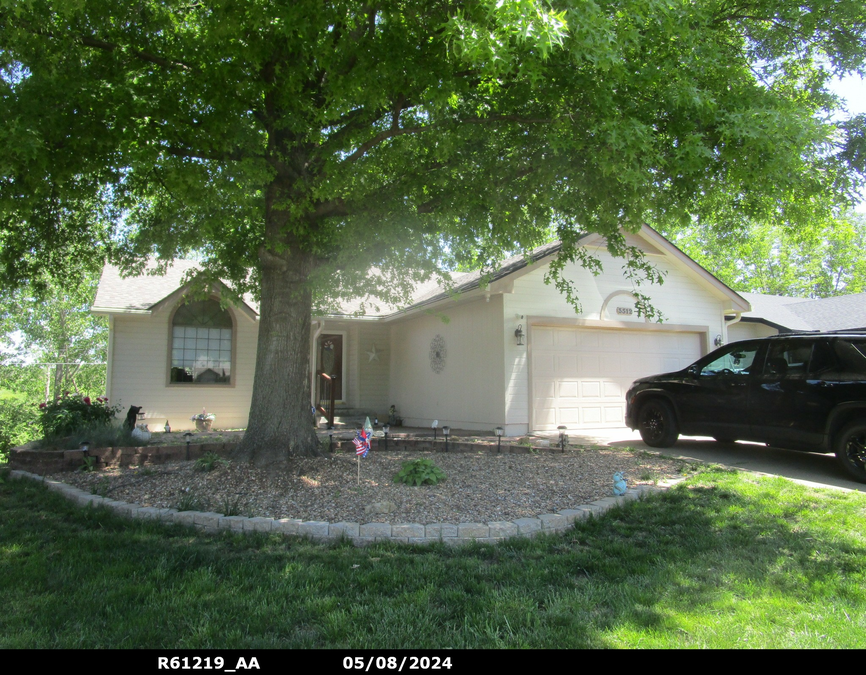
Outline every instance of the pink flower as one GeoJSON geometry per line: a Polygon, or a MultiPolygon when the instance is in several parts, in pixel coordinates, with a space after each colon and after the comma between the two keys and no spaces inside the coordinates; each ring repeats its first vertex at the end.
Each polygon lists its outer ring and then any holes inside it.
{"type": "Polygon", "coordinates": [[[42,409],[47,408],[46,403],[42,402],[43,403],[39,403],[39,408],[42,409]]]}
{"type": "Polygon", "coordinates": [[[89,396],[85,396],[83,399],[83,402],[88,405],[90,405],[91,404],[91,400],[89,396]]]}

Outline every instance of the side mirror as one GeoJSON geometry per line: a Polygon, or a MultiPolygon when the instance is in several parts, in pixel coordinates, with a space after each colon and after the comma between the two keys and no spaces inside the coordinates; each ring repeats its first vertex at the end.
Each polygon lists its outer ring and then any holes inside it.
{"type": "Polygon", "coordinates": [[[687,372],[690,377],[697,379],[699,376],[701,371],[700,367],[696,365],[688,366],[687,372]]]}

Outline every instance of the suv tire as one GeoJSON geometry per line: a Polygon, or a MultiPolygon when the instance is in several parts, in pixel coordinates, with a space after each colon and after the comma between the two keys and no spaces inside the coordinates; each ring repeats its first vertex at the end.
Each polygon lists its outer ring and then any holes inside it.
{"type": "Polygon", "coordinates": [[[673,410],[667,402],[659,399],[652,399],[641,407],[638,418],[638,428],[642,439],[648,446],[664,448],[672,446],[676,441],[679,434],[673,410]]]}
{"type": "Polygon", "coordinates": [[[855,421],[845,426],[834,438],[834,448],[836,457],[847,473],[859,482],[866,482],[866,421],[855,421]]]}

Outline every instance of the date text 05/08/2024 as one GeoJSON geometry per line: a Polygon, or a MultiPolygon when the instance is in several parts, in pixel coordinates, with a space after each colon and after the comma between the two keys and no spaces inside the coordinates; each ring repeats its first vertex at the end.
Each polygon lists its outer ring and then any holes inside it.
{"type": "Polygon", "coordinates": [[[437,656],[404,656],[400,657],[392,656],[387,657],[383,656],[357,657],[346,656],[343,660],[343,669],[348,670],[358,670],[367,672],[371,670],[378,671],[395,671],[400,672],[404,670],[438,670],[445,669],[450,670],[452,666],[450,657],[441,658],[437,656]]]}

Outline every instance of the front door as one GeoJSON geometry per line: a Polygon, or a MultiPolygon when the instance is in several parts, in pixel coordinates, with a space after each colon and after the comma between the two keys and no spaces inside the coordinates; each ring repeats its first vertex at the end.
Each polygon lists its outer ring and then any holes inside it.
{"type": "Polygon", "coordinates": [[[335,400],[339,401],[343,400],[343,334],[321,334],[318,339],[317,347],[318,355],[317,372],[322,372],[334,378],[335,394],[335,400]]]}

